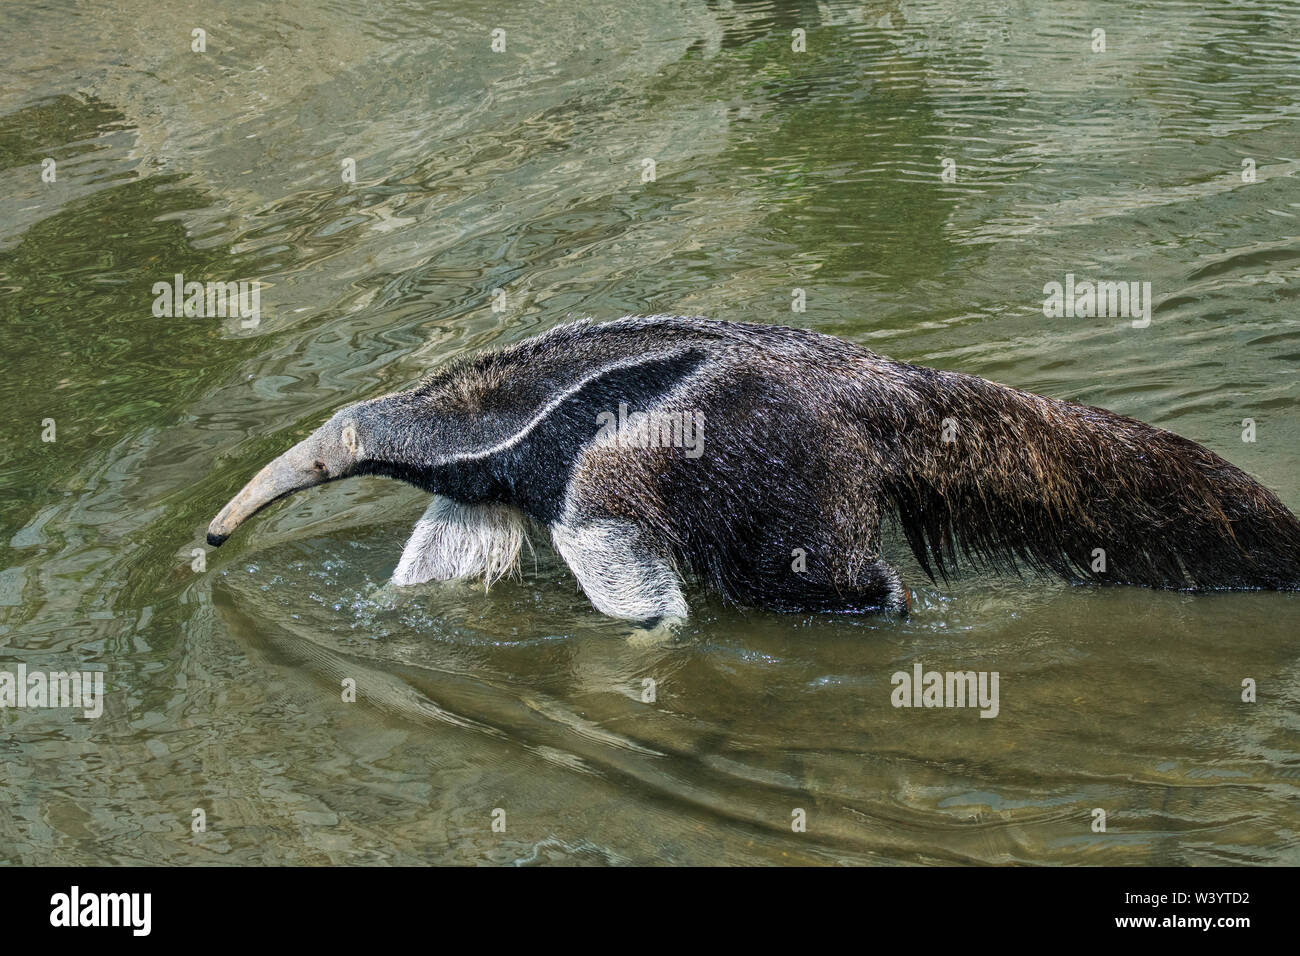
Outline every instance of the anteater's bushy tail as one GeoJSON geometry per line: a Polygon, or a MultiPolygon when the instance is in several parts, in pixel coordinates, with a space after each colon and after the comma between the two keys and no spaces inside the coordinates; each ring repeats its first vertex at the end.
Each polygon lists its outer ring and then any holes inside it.
{"type": "Polygon", "coordinates": [[[1031,568],[1068,578],[1186,589],[1300,589],[1300,522],[1275,495],[1245,473],[1195,442],[1104,410],[1045,398],[968,376],[891,363],[892,392],[912,399],[878,439],[894,436],[889,455],[881,460],[886,476],[884,489],[910,546],[929,576],[946,576],[959,557],[974,566],[992,569],[1031,568]]]}

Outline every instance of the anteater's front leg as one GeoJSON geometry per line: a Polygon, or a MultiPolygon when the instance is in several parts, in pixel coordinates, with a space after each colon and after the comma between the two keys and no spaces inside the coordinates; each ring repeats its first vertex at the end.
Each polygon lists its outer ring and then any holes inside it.
{"type": "Polygon", "coordinates": [[[482,576],[488,585],[503,576],[516,571],[521,548],[525,538],[525,521],[519,509],[499,503],[466,504],[436,495],[412,532],[392,577],[392,583],[401,586],[429,581],[482,576]]]}
{"type": "Polygon", "coordinates": [[[573,526],[558,522],[551,526],[553,543],[557,551],[574,574],[587,597],[598,610],[610,616],[636,621],[677,622],[686,619],[687,607],[679,577],[670,558],[658,550],[642,531],[630,523],[614,520],[590,520],[573,526]]]}

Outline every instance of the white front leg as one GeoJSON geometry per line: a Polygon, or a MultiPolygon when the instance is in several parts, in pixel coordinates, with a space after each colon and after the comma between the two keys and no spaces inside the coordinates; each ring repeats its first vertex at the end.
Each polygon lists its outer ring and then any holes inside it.
{"type": "Polygon", "coordinates": [[[574,574],[583,590],[597,610],[613,617],[639,621],[682,621],[688,615],[679,577],[669,559],[654,552],[634,525],[613,521],[592,521],[573,528],[557,522],[550,527],[555,548],[574,574]]]}
{"type": "Polygon", "coordinates": [[[445,580],[482,575],[488,586],[505,575],[517,572],[520,552],[526,536],[524,516],[517,508],[497,503],[467,505],[435,495],[428,508],[415,526],[392,576],[392,583],[401,586],[416,584],[431,580],[445,580]]]}

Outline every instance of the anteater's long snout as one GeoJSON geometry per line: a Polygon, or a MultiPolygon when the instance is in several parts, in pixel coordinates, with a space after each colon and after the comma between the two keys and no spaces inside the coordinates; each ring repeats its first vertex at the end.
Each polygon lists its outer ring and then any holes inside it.
{"type": "Polygon", "coordinates": [[[315,451],[315,435],[292,448],[262,468],[224,507],[210,524],[207,533],[207,542],[214,547],[220,546],[243,522],[271,503],[294,492],[322,483],[331,477],[325,463],[316,458],[315,451]]]}

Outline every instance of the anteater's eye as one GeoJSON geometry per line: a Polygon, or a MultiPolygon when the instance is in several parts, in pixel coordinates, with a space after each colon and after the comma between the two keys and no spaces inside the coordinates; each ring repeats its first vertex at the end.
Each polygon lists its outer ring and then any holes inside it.
{"type": "Polygon", "coordinates": [[[313,466],[315,470],[322,473],[326,472],[326,466],[324,462],[320,460],[316,460],[313,466]]]}

